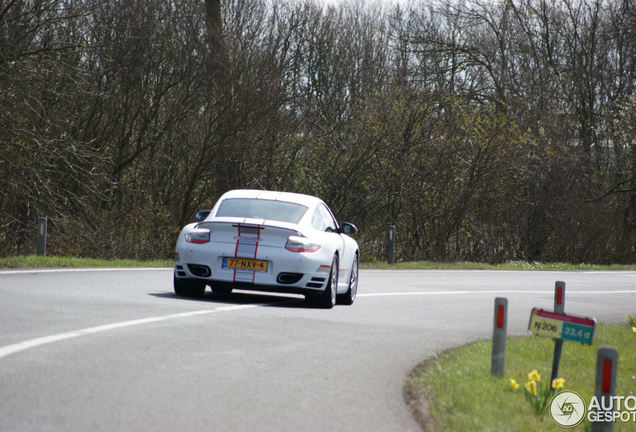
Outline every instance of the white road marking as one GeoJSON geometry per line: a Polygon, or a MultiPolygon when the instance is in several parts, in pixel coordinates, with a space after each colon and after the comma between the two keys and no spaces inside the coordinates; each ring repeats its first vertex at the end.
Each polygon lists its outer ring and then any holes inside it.
{"type": "MultiPolygon", "coordinates": [[[[546,294],[553,295],[553,290],[471,290],[473,291],[465,290],[461,291],[424,291],[402,292],[380,293],[367,293],[357,294],[357,297],[373,297],[396,296],[415,296],[438,295],[459,295],[482,294],[546,294]]],[[[596,295],[601,294],[636,294],[636,290],[610,290],[580,291],[571,290],[567,291],[567,295],[580,295],[592,294],[596,295]]]]}
{"type": "Polygon", "coordinates": [[[476,294],[499,294],[514,293],[537,294],[548,294],[548,291],[498,291],[494,290],[482,291],[472,291],[465,290],[461,291],[425,291],[403,292],[377,293],[367,293],[357,294],[357,297],[373,297],[396,296],[415,296],[438,295],[453,295],[476,294]]]}
{"type": "MultiPolygon", "coordinates": [[[[276,303],[238,305],[166,315],[126,321],[86,328],[74,331],[36,338],[10,345],[0,347],[0,359],[13,354],[33,348],[74,338],[113,330],[136,326],[174,319],[185,318],[223,312],[228,312],[271,305],[276,303]]],[[[551,295],[553,290],[524,290],[520,291],[510,290],[482,290],[476,291],[463,290],[459,291],[424,291],[402,292],[370,293],[361,293],[356,297],[376,297],[411,296],[460,295],[489,294],[542,294],[551,295]]],[[[575,291],[570,290],[567,295],[607,295],[636,294],[636,290],[615,290],[575,291]]],[[[69,270],[36,270],[36,272],[46,272],[67,271],[69,270]]],[[[98,269],[82,269],[72,271],[105,271],[98,269]]],[[[17,272],[11,271],[11,273],[31,273],[34,271],[21,271],[17,272]]],[[[127,270],[125,269],[109,269],[113,270],[127,270]]]]}
{"type": "Polygon", "coordinates": [[[221,307],[214,309],[210,309],[166,315],[126,321],[91,327],[73,331],[36,338],[10,345],[0,347],[0,359],[7,356],[36,347],[63,341],[74,338],[108,331],[118,329],[142,325],[174,319],[205,315],[222,312],[228,312],[245,309],[260,307],[272,304],[271,302],[264,304],[258,304],[238,305],[221,307]]]}

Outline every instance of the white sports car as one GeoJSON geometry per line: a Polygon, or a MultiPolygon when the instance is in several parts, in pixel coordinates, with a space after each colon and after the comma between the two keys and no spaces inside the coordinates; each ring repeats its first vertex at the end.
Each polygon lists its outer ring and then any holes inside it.
{"type": "Polygon", "coordinates": [[[332,213],[321,199],[311,196],[293,193],[251,190],[234,190],[224,194],[210,212],[198,212],[197,222],[185,226],[179,235],[176,246],[174,274],[174,291],[178,296],[201,297],[207,284],[215,294],[228,295],[232,289],[240,289],[303,294],[310,303],[330,309],[337,303],[351,305],[355,300],[358,282],[359,251],[357,242],[350,237],[358,230],[352,223],[338,224],[332,213]]]}

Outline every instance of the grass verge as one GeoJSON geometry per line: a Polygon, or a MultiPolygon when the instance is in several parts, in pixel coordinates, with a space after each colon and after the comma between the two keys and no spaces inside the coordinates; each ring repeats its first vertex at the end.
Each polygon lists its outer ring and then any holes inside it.
{"type": "MultiPolygon", "coordinates": [[[[636,270],[636,265],[604,265],[584,264],[546,263],[511,261],[497,265],[483,263],[465,262],[444,263],[440,262],[424,261],[402,262],[391,265],[381,262],[361,262],[361,269],[425,270],[441,269],[452,270],[532,270],[543,271],[610,270],[636,270]]],[[[35,268],[84,267],[173,267],[173,260],[154,260],[144,261],[129,259],[101,259],[28,255],[30,256],[20,256],[0,257],[0,268],[35,268]]]]}
{"type": "Polygon", "coordinates": [[[552,263],[527,262],[523,261],[510,261],[499,264],[492,264],[473,262],[455,262],[449,263],[441,262],[423,261],[401,262],[391,265],[383,262],[375,261],[361,263],[361,268],[368,269],[422,270],[442,269],[447,270],[514,270],[559,271],[580,271],[625,270],[636,270],[636,264],[629,264],[625,265],[619,264],[606,265],[588,264],[552,263]]]}
{"type": "Polygon", "coordinates": [[[111,260],[86,258],[66,257],[44,256],[31,255],[29,256],[18,256],[4,257],[0,258],[0,268],[58,268],[81,267],[173,267],[173,260],[158,260],[144,261],[128,259],[115,259],[111,260]]]}
{"type": "MultiPolygon", "coordinates": [[[[413,371],[405,386],[405,395],[416,417],[426,431],[563,431],[564,429],[553,422],[547,413],[542,417],[534,414],[529,403],[525,400],[523,387],[532,368],[538,370],[544,382],[549,382],[554,344],[551,339],[532,336],[508,337],[507,346],[506,371],[504,378],[490,378],[491,340],[485,340],[443,353],[435,359],[431,359],[413,371]],[[511,390],[508,383],[511,377],[522,385],[516,390],[511,390]]],[[[612,345],[619,351],[617,385],[617,394],[626,397],[636,395],[636,337],[632,328],[634,317],[628,317],[629,324],[597,324],[594,345],[586,346],[571,342],[565,342],[558,375],[566,380],[564,390],[576,391],[588,404],[593,395],[596,363],[596,353],[599,345],[612,345]]],[[[617,422],[614,431],[634,431],[636,423],[623,423],[617,422]]],[[[581,425],[569,430],[583,431],[591,429],[586,419],[581,425]]]]}

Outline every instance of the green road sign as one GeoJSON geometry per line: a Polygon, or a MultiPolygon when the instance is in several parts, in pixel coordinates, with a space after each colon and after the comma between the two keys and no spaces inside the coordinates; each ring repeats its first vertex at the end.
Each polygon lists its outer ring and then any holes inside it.
{"type": "Polygon", "coordinates": [[[530,317],[529,330],[536,335],[540,336],[577,342],[584,344],[592,344],[596,320],[589,318],[585,318],[547,311],[542,309],[533,308],[530,317]]]}

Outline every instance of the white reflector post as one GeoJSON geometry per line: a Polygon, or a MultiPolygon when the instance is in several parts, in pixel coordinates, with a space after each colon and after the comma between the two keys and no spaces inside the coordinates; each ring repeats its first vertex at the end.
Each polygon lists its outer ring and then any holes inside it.
{"type": "Polygon", "coordinates": [[[46,217],[42,217],[38,219],[38,231],[37,254],[39,256],[46,256],[46,247],[47,227],[48,221],[46,217]]]}
{"type": "MultiPolygon", "coordinates": [[[[607,346],[600,346],[597,352],[597,360],[595,384],[595,393],[596,405],[601,409],[596,409],[594,420],[606,420],[610,419],[613,411],[615,410],[613,397],[616,393],[616,383],[617,369],[618,351],[615,347],[607,346]]],[[[592,432],[609,432],[613,431],[614,421],[592,421],[592,432]]]]}
{"type": "MultiPolygon", "coordinates": [[[[562,281],[555,282],[554,303],[554,313],[565,313],[564,309],[565,301],[565,288],[566,284],[562,281]]],[[[551,382],[558,377],[558,372],[562,350],[563,340],[559,338],[554,340],[554,348],[552,368],[551,375],[551,382]]]]}
{"type": "Polygon", "coordinates": [[[495,299],[492,346],[491,376],[496,377],[503,377],[505,368],[506,341],[507,323],[508,298],[498,297],[495,299]]]}
{"type": "Polygon", "coordinates": [[[388,227],[387,244],[387,264],[395,264],[395,253],[396,229],[395,225],[391,225],[388,227]]]}

